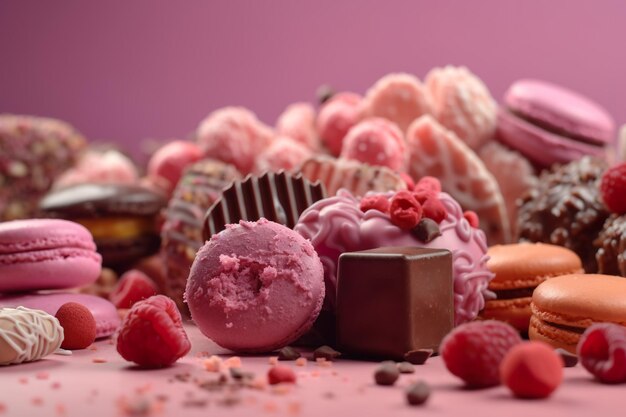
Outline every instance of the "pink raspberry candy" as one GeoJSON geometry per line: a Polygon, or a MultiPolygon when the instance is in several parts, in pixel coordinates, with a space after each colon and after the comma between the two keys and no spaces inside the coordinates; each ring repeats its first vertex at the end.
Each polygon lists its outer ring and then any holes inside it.
{"type": "Polygon", "coordinates": [[[317,116],[316,125],[318,133],[323,142],[333,155],[338,156],[341,151],[344,138],[349,130],[358,122],[361,116],[360,112],[361,96],[353,93],[344,92],[335,95],[322,106],[317,116]]]}
{"type": "Polygon", "coordinates": [[[366,196],[361,199],[360,206],[360,210],[364,212],[371,210],[377,210],[383,213],[388,213],[390,205],[388,198],[384,195],[380,194],[375,194],[377,195],[366,196]]]}
{"type": "Polygon", "coordinates": [[[406,157],[406,146],[401,131],[392,123],[385,119],[379,118],[372,118],[361,122],[350,129],[344,139],[341,152],[340,157],[347,159],[360,161],[371,165],[386,166],[394,170],[403,170],[405,165],[406,157]]]}
{"type": "Polygon", "coordinates": [[[438,193],[442,191],[441,182],[437,178],[430,176],[423,176],[417,183],[414,188],[415,191],[422,190],[429,191],[433,193],[438,193]]]}
{"type": "Polygon", "coordinates": [[[578,346],[578,355],[583,366],[601,382],[613,384],[626,382],[626,328],[617,324],[607,323],[601,323],[590,326],[581,337],[578,346]]]}
{"type": "Polygon", "coordinates": [[[415,198],[411,192],[407,191],[399,191],[396,195],[392,197],[389,210],[392,223],[401,228],[407,230],[414,228],[418,224],[422,217],[422,207],[420,204],[415,198]]]}
{"type": "Polygon", "coordinates": [[[522,342],[518,331],[506,323],[493,320],[466,323],[457,327],[444,338],[440,347],[440,352],[447,368],[451,373],[460,378],[470,387],[486,387],[498,385],[500,381],[499,366],[509,350],[514,346],[522,342]]]}

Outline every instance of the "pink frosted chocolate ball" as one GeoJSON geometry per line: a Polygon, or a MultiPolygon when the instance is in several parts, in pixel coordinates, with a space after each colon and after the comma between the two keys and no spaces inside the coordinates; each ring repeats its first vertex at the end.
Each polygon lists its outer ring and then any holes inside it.
{"type": "Polygon", "coordinates": [[[282,347],[292,342],[309,330],[320,312],[325,293],[322,264],[311,243],[289,228],[262,218],[256,222],[242,222],[228,226],[225,230],[215,235],[198,251],[187,282],[185,296],[192,318],[203,334],[222,347],[241,352],[268,352],[282,347]]]}
{"type": "Polygon", "coordinates": [[[411,122],[424,114],[432,112],[430,100],[420,80],[413,75],[401,73],[393,73],[383,77],[374,84],[367,92],[363,102],[363,117],[381,117],[389,120],[397,124],[403,133],[406,131],[411,122]]]}
{"type": "Polygon", "coordinates": [[[147,174],[155,183],[164,185],[168,194],[171,193],[181,177],[184,170],[187,166],[201,159],[202,153],[199,147],[194,143],[186,141],[178,140],[169,143],[157,150],[150,159],[147,169],[147,174]]]}
{"type": "Polygon", "coordinates": [[[344,92],[335,95],[323,105],[319,111],[316,123],[318,133],[322,141],[334,156],[338,156],[341,151],[344,138],[347,133],[360,119],[360,112],[361,96],[353,93],[344,92]]]}
{"type": "Polygon", "coordinates": [[[315,110],[311,104],[307,103],[295,103],[288,106],[279,117],[276,124],[276,131],[278,135],[289,137],[313,151],[319,149],[319,139],[315,127],[315,110]]]}
{"type": "Polygon", "coordinates": [[[197,140],[204,157],[217,159],[233,165],[243,174],[248,174],[253,170],[255,158],[271,143],[274,135],[271,129],[258,120],[254,113],[242,107],[226,107],[213,112],[201,122],[197,130],[197,140]]]}
{"type": "Polygon", "coordinates": [[[344,140],[340,157],[346,159],[355,160],[372,165],[385,166],[395,170],[400,171],[404,169],[406,160],[405,144],[403,136],[401,132],[396,125],[386,119],[378,118],[373,118],[362,121],[349,130],[344,140]]]}
{"type": "Polygon", "coordinates": [[[470,147],[476,150],[493,137],[496,128],[497,112],[497,105],[484,83],[465,67],[447,66],[443,68],[434,68],[428,73],[425,83],[432,100],[434,115],[442,125],[451,130],[470,147]]]}
{"type": "Polygon", "coordinates": [[[106,150],[89,150],[82,155],[74,167],[64,172],[54,183],[53,188],[57,189],[88,182],[91,183],[103,183],[132,184],[138,182],[139,178],[138,171],[132,160],[117,150],[111,149],[106,150]]]}
{"type": "Polygon", "coordinates": [[[272,144],[259,155],[256,161],[255,173],[261,173],[269,171],[277,172],[281,170],[289,171],[293,171],[299,168],[305,160],[309,159],[313,154],[310,149],[300,143],[295,141],[289,137],[281,137],[273,141],[272,144]]]}

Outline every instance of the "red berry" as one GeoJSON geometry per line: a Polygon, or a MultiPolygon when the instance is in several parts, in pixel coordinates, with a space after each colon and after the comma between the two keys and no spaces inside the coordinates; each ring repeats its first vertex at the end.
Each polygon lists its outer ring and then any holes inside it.
{"type": "Polygon", "coordinates": [[[172,299],[162,295],[157,295],[136,303],[130,310],[121,324],[117,338],[117,350],[124,359],[134,362],[143,367],[160,367],[170,365],[189,352],[191,345],[182,325],[181,315],[172,299]]]}
{"type": "Polygon", "coordinates": [[[133,269],[128,271],[122,275],[120,280],[116,285],[109,296],[110,301],[118,308],[131,308],[137,302],[141,300],[146,299],[158,293],[156,285],[146,274],[138,270],[133,269]]]}
{"type": "Polygon", "coordinates": [[[420,204],[409,191],[399,191],[392,197],[389,210],[392,223],[401,228],[407,230],[414,228],[418,224],[422,217],[422,208],[420,204]]]}
{"type": "Polygon", "coordinates": [[[296,375],[294,371],[290,368],[286,366],[278,365],[274,365],[268,372],[268,381],[270,385],[273,385],[281,383],[296,383],[296,375]]]}
{"type": "Polygon", "coordinates": [[[474,228],[478,228],[479,226],[479,218],[477,214],[473,211],[469,210],[464,212],[464,218],[469,222],[470,226],[474,228]]]}
{"type": "Polygon", "coordinates": [[[609,210],[617,214],[626,214],[626,163],[622,163],[606,170],[602,177],[600,185],[600,190],[603,202],[609,210]]]}
{"type": "Polygon", "coordinates": [[[364,212],[371,210],[375,210],[379,211],[383,213],[388,213],[390,204],[388,199],[385,195],[381,194],[377,194],[375,195],[366,196],[361,199],[360,206],[360,210],[364,212]]]}
{"type": "Polygon", "coordinates": [[[415,191],[421,190],[425,190],[430,191],[434,193],[438,193],[442,191],[441,183],[437,178],[430,176],[423,176],[417,183],[414,188],[415,191]]]}
{"type": "Polygon", "coordinates": [[[460,378],[470,387],[488,387],[500,384],[499,366],[506,353],[514,346],[522,342],[518,331],[506,323],[493,320],[477,322],[471,322],[459,326],[447,335],[442,342],[440,352],[446,366],[451,373],[460,378]]]}
{"type": "Polygon", "coordinates": [[[542,342],[531,341],[516,345],[510,349],[500,364],[500,376],[502,381],[512,392],[516,396],[522,398],[545,398],[552,394],[561,383],[563,378],[563,361],[553,348],[542,342]]]}
{"type": "Polygon", "coordinates": [[[68,302],[61,306],[55,315],[64,331],[64,338],[60,348],[71,350],[85,349],[95,341],[96,335],[96,322],[94,316],[88,308],[81,304],[74,302],[68,302]]]}
{"type": "Polygon", "coordinates": [[[445,208],[443,204],[439,199],[435,197],[431,197],[426,199],[422,205],[423,211],[423,217],[429,218],[433,220],[438,224],[442,222],[446,217],[447,213],[445,208]]]}
{"type": "Polygon", "coordinates": [[[617,324],[607,323],[601,323],[590,326],[583,334],[578,344],[578,355],[583,366],[600,381],[604,383],[617,383],[626,382],[626,328],[617,324]]]}
{"type": "Polygon", "coordinates": [[[421,190],[417,190],[413,191],[413,195],[417,201],[421,204],[422,204],[428,199],[433,198],[437,198],[437,194],[429,190],[423,189],[419,189],[421,190]]]}

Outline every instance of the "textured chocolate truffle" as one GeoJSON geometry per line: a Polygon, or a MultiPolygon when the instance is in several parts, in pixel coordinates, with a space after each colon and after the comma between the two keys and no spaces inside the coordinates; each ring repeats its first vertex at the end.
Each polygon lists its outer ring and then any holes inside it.
{"type": "Polygon", "coordinates": [[[626,276],[626,216],[612,215],[605,223],[602,231],[598,237],[594,242],[594,246],[598,249],[596,253],[596,257],[599,273],[604,274],[626,276]]]}
{"type": "Polygon", "coordinates": [[[566,247],[577,253],[582,260],[585,271],[589,273],[597,271],[594,248],[592,243],[599,233],[609,214],[601,202],[599,192],[599,184],[602,174],[607,167],[605,161],[585,157],[579,160],[552,169],[543,173],[540,177],[538,185],[530,190],[521,198],[518,219],[519,240],[525,241],[549,243],[566,247]]]}

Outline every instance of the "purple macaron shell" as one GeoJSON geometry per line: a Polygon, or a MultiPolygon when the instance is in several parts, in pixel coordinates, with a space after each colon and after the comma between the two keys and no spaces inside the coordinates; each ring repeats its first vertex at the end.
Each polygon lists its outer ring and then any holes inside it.
{"type": "Polygon", "coordinates": [[[526,117],[556,128],[574,136],[583,137],[599,145],[604,144],[612,144],[615,140],[615,124],[610,114],[600,105],[577,93],[557,85],[543,81],[527,79],[515,82],[505,94],[505,104],[509,110],[526,117]]]}
{"type": "Polygon", "coordinates": [[[87,229],[76,223],[63,220],[41,219],[31,219],[0,223],[0,292],[16,292],[36,290],[70,288],[94,283],[101,271],[101,257],[96,251],[96,247],[91,234],[87,229]]]}
{"type": "Polygon", "coordinates": [[[96,324],[96,338],[111,336],[120,325],[120,318],[114,305],[107,300],[100,297],[85,294],[75,293],[49,293],[47,294],[32,294],[0,297],[0,308],[8,307],[13,308],[20,306],[33,309],[43,310],[49,314],[54,315],[62,305],[68,302],[75,302],[83,305],[88,308],[95,318],[96,324]]]}

